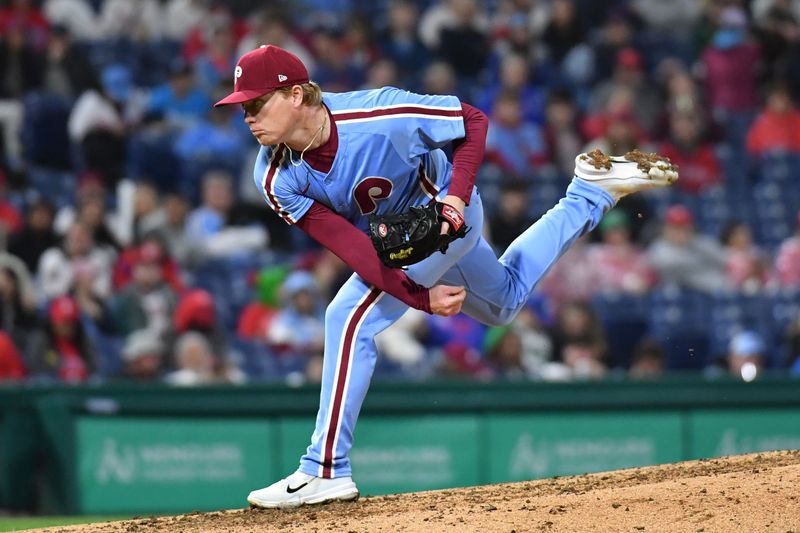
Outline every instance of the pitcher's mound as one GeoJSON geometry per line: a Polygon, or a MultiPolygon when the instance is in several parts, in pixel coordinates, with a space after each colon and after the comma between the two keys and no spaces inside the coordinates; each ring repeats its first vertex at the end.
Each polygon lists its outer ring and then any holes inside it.
{"type": "Polygon", "coordinates": [[[800,451],[753,454],[561,478],[381,497],[363,498],[355,503],[340,503],[285,511],[237,510],[47,529],[52,533],[209,532],[295,531],[306,533],[321,532],[419,532],[430,533],[443,531],[518,532],[701,532],[800,532],[800,451]]]}

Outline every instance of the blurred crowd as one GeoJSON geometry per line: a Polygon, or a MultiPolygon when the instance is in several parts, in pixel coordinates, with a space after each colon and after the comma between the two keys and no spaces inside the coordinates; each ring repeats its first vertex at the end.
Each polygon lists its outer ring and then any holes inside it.
{"type": "Polygon", "coordinates": [[[800,94],[800,0],[427,0],[247,1],[179,0],[1,0],[0,13],[0,380],[83,382],[125,380],[190,385],[282,380],[294,384],[320,380],[325,305],[351,273],[341,261],[286,225],[264,205],[251,177],[257,147],[235,106],[215,109],[210,104],[230,90],[236,58],[262,44],[276,44],[300,56],[324,91],[346,91],[392,85],[423,93],[455,94],[490,116],[486,158],[477,181],[487,213],[487,237],[499,252],[558,201],[571,178],[575,154],[595,148],[619,155],[637,147],[667,154],[680,168],[681,179],[673,189],[628,197],[557,263],[510,326],[490,329],[463,315],[446,319],[412,311],[376,339],[381,354],[376,372],[380,378],[417,380],[446,377],[564,380],[627,376],[643,380],[681,369],[753,380],[766,370],[800,376],[800,178],[800,114],[793,103],[800,94]]]}

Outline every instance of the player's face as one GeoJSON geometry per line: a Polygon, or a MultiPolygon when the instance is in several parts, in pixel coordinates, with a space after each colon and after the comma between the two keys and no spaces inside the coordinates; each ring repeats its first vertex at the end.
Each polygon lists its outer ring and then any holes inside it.
{"type": "Polygon", "coordinates": [[[278,144],[286,141],[296,121],[295,113],[289,97],[281,91],[274,91],[266,95],[243,103],[244,119],[251,132],[261,145],[265,146],[278,144]]]}

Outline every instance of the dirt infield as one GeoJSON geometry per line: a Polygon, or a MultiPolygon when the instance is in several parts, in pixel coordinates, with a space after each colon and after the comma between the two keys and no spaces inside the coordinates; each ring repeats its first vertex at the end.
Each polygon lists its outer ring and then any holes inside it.
{"type": "Polygon", "coordinates": [[[73,533],[225,532],[232,533],[257,531],[348,532],[430,532],[449,531],[549,532],[747,532],[800,532],[800,451],[755,454],[570,477],[391,496],[363,498],[356,503],[343,503],[285,511],[238,510],[45,529],[36,532],[73,533]]]}

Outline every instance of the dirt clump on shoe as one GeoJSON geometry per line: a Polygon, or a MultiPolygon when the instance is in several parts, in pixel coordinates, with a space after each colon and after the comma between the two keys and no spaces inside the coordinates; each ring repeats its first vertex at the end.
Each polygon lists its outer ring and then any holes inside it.
{"type": "Polygon", "coordinates": [[[585,154],[580,156],[582,160],[588,161],[588,163],[598,169],[603,170],[609,170],[613,167],[609,156],[607,156],[599,149],[595,149],[585,154]]]}
{"type": "Polygon", "coordinates": [[[624,155],[624,158],[629,161],[637,163],[638,169],[646,173],[648,173],[653,166],[657,166],[659,169],[664,171],[671,170],[677,173],[679,168],[676,165],[672,164],[669,158],[655,153],[651,153],[643,152],[638,149],[634,149],[624,155]]]}

